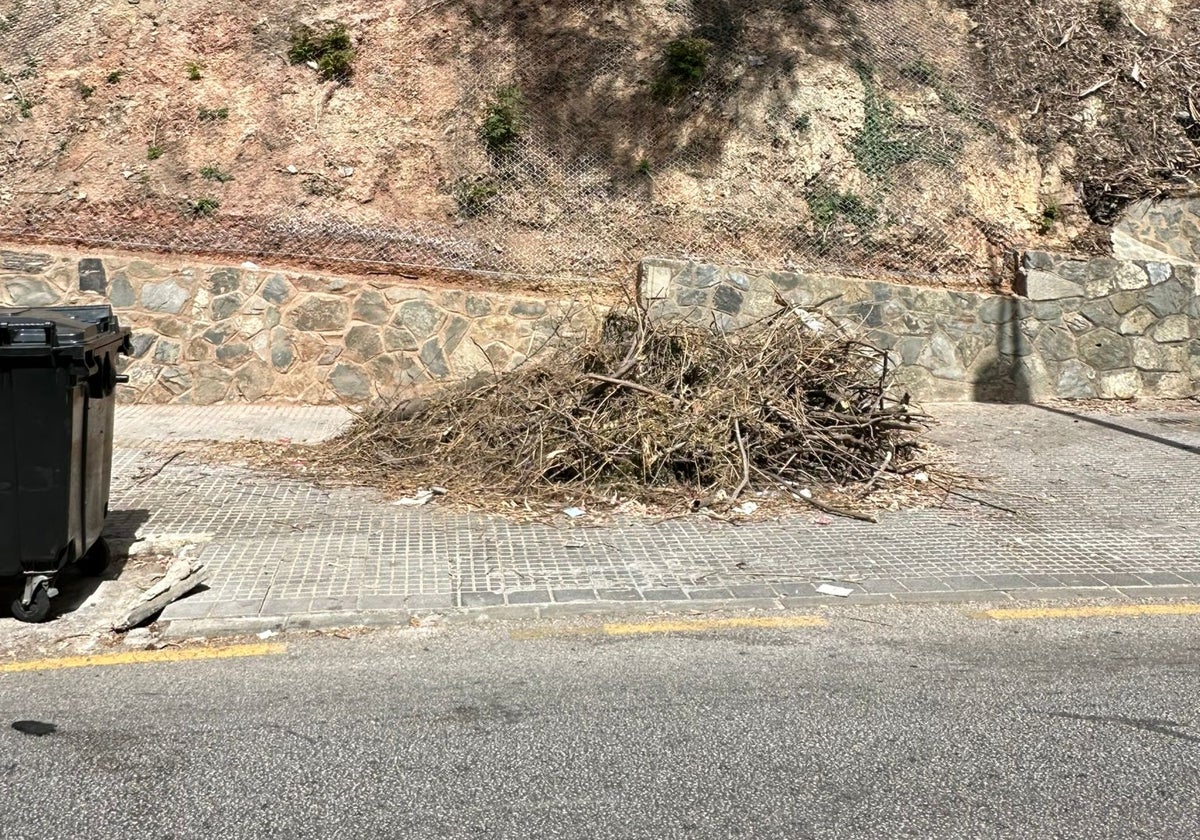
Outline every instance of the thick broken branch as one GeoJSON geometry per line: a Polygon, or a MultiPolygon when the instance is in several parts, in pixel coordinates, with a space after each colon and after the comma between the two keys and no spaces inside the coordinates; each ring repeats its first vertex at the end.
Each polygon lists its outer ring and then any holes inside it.
{"type": "Polygon", "coordinates": [[[171,562],[164,577],[142,594],[121,619],[114,623],[113,629],[119,632],[127,631],[164,609],[169,604],[189,593],[208,579],[210,571],[202,564],[193,562],[183,558],[177,558],[171,562]]]}

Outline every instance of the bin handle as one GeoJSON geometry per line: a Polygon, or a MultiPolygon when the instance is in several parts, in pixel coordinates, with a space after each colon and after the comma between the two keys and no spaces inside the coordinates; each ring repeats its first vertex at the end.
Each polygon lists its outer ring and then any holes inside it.
{"type": "Polygon", "coordinates": [[[128,384],[130,380],[129,374],[118,374],[115,378],[115,383],[120,384],[128,384]]]}

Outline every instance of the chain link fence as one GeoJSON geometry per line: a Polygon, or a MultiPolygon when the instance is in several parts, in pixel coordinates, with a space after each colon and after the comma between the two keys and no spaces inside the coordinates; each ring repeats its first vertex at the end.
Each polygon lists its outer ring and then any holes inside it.
{"type": "Polygon", "coordinates": [[[754,266],[933,275],[983,282],[993,259],[1037,214],[1039,172],[1011,134],[986,116],[970,62],[970,21],[950,3],[931,0],[649,0],[640,1],[430,0],[331,3],[198,0],[0,0],[0,43],[4,96],[0,106],[0,238],[275,259],[489,271],[566,278],[625,278],[632,262],[649,255],[754,266]],[[352,43],[351,76],[294,54],[299,23],[319,37],[343,26],[352,43]]]}

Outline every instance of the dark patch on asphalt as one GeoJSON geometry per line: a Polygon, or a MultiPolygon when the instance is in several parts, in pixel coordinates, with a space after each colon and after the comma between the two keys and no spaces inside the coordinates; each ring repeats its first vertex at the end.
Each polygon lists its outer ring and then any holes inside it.
{"type": "Polygon", "coordinates": [[[468,728],[482,730],[493,724],[513,725],[523,720],[525,715],[521,712],[511,708],[490,704],[488,705],[459,705],[450,710],[448,714],[440,715],[440,719],[458,724],[468,728]]]}
{"type": "Polygon", "coordinates": [[[313,746],[317,745],[317,740],[292,728],[280,725],[267,725],[266,729],[280,732],[292,736],[313,746]]]}
{"type": "Polygon", "coordinates": [[[11,728],[21,733],[37,737],[53,734],[57,731],[57,727],[54,723],[30,720],[19,720],[12,723],[11,728]]]}
{"type": "Polygon", "coordinates": [[[1131,727],[1188,741],[1200,743],[1200,736],[1190,733],[1177,731],[1185,725],[1168,720],[1150,719],[1139,719],[1116,716],[1086,715],[1082,714],[1062,712],[1052,712],[1048,714],[1052,717],[1098,723],[1112,723],[1131,727]]]}

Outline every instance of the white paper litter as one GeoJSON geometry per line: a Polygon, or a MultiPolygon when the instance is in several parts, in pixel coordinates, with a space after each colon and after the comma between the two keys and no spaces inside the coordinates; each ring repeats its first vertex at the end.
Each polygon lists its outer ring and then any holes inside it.
{"type": "Polygon", "coordinates": [[[830,584],[821,584],[815,588],[818,593],[830,595],[838,597],[849,597],[855,590],[830,584]]]}
{"type": "Polygon", "coordinates": [[[429,502],[435,495],[434,491],[426,489],[421,489],[412,496],[403,498],[396,500],[393,504],[401,506],[422,506],[429,502]]]}

